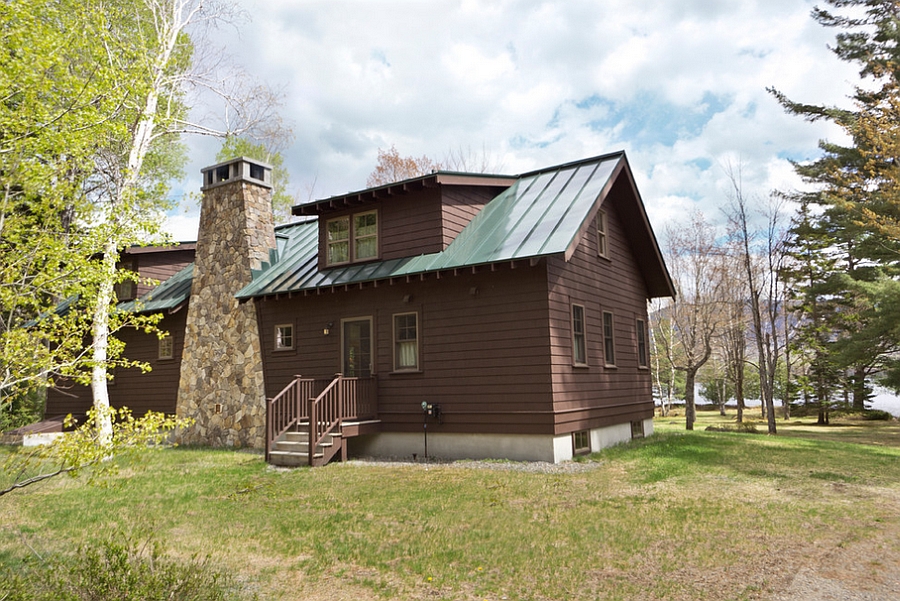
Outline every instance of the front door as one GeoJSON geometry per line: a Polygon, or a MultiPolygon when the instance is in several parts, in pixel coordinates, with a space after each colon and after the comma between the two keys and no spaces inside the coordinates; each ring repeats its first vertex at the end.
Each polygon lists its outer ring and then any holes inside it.
{"type": "Polygon", "coordinates": [[[342,321],[342,348],[343,364],[342,374],[346,377],[369,377],[372,372],[372,323],[371,318],[362,318],[342,321]]]}

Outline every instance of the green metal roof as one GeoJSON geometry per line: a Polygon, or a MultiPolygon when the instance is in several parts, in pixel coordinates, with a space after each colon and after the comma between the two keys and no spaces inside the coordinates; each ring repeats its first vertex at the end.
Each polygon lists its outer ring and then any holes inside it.
{"type": "Polygon", "coordinates": [[[170,311],[178,307],[187,300],[190,294],[194,267],[193,263],[187,266],[152,290],[136,300],[120,304],[121,310],[143,313],[150,313],[162,311],[170,311]]]}
{"type": "Polygon", "coordinates": [[[506,261],[525,259],[568,252],[579,237],[597,199],[610,184],[617,167],[625,158],[621,152],[536,171],[518,177],[512,185],[487,204],[444,251],[414,257],[339,267],[318,271],[318,226],[315,221],[280,229],[279,259],[236,295],[240,299],[279,294],[506,261]]]}

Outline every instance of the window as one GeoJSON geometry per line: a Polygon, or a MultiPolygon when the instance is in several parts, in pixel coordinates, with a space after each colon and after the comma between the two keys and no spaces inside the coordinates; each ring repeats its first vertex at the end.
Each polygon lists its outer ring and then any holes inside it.
{"type": "Polygon", "coordinates": [[[588,430],[573,432],[573,452],[577,455],[590,453],[591,450],[590,445],[590,438],[588,430]]]}
{"type": "Polygon", "coordinates": [[[158,359],[174,359],[174,340],[171,335],[167,335],[159,339],[158,350],[158,359]]]}
{"type": "Polygon", "coordinates": [[[614,330],[613,317],[613,313],[604,311],[603,314],[603,328],[604,342],[605,364],[608,366],[615,366],[614,330]]]}
{"type": "Polygon", "coordinates": [[[326,224],[327,265],[336,265],[352,261],[359,261],[378,258],[378,227],[377,210],[329,220],[326,224]]]}
{"type": "Polygon", "coordinates": [[[394,371],[413,370],[418,370],[418,338],[417,313],[407,313],[394,315],[394,371]]]}
{"type": "Polygon", "coordinates": [[[577,365],[586,365],[586,347],[585,330],[584,307],[579,305],[572,305],[572,325],[573,347],[573,362],[577,365]]]}
{"type": "Polygon", "coordinates": [[[596,219],[598,250],[598,256],[606,258],[608,257],[608,249],[607,226],[606,211],[600,210],[597,214],[596,219]]]}
{"type": "Polygon", "coordinates": [[[647,336],[646,323],[641,319],[636,319],[637,341],[638,365],[641,367],[648,367],[647,336]]]}
{"type": "Polygon", "coordinates": [[[331,265],[336,264],[345,263],[349,261],[349,245],[350,217],[338,218],[327,222],[327,264],[331,265]]]}
{"type": "MultiPolygon", "coordinates": [[[[131,279],[126,279],[115,284],[114,289],[118,301],[134,300],[136,290],[135,281],[131,279]]],[[[121,261],[117,267],[118,271],[136,272],[134,261],[121,261]]]]}
{"type": "Polygon", "coordinates": [[[288,350],[294,348],[293,341],[293,326],[289,324],[275,325],[275,350],[288,350]]]}
{"type": "Polygon", "coordinates": [[[377,214],[374,210],[371,212],[359,214],[354,216],[354,260],[362,260],[374,258],[378,257],[377,214]]]}
{"type": "Polygon", "coordinates": [[[639,420],[637,421],[631,421],[631,434],[632,438],[644,438],[644,426],[643,421],[639,420]]]}

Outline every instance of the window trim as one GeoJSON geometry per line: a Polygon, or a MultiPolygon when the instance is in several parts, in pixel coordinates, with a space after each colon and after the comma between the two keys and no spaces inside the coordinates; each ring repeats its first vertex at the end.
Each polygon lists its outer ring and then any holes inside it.
{"type": "Polygon", "coordinates": [[[351,262],[352,252],[351,244],[352,234],[352,215],[346,215],[330,219],[325,221],[325,257],[326,265],[330,266],[347,264],[351,262]],[[329,239],[330,231],[330,225],[337,222],[347,220],[347,237],[332,241],[329,239]],[[331,261],[331,250],[332,246],[345,242],[347,246],[347,261],[331,261]]]}
{"type": "Polygon", "coordinates": [[[392,315],[392,335],[393,357],[393,373],[408,373],[421,372],[421,337],[419,313],[415,311],[396,313],[392,315]],[[411,316],[415,318],[415,366],[400,366],[399,350],[398,327],[397,318],[411,316]]]}
{"type": "Polygon", "coordinates": [[[604,346],[604,363],[606,367],[616,367],[615,346],[615,321],[613,312],[609,311],[602,311],[602,323],[604,346]]]}
{"type": "Polygon", "coordinates": [[[379,241],[379,228],[378,209],[352,214],[351,230],[352,246],[352,252],[351,256],[353,262],[359,262],[377,259],[380,254],[378,245],[379,241]],[[375,215],[375,233],[363,236],[357,235],[357,228],[356,219],[368,215],[375,215]],[[371,256],[362,258],[358,257],[359,244],[360,240],[366,240],[375,238],[375,253],[371,256]]]}
{"type": "Polygon", "coordinates": [[[572,447],[574,456],[591,454],[591,438],[589,429],[572,432],[572,447]],[[579,438],[584,444],[579,447],[579,438]]]}
{"type": "Polygon", "coordinates": [[[649,369],[648,337],[649,338],[645,320],[637,317],[636,321],[637,341],[637,361],[639,369],[649,369]]]}
{"type": "Polygon", "coordinates": [[[597,237],[597,253],[599,257],[609,259],[609,246],[608,225],[607,214],[605,210],[600,209],[597,213],[595,221],[596,221],[597,237]]]}
{"type": "Polygon", "coordinates": [[[157,360],[172,360],[175,358],[174,337],[170,334],[163,336],[158,339],[158,353],[157,360]]]}
{"type": "Polygon", "coordinates": [[[644,424],[643,420],[635,420],[630,422],[631,428],[631,439],[643,438],[645,437],[644,424]]]}
{"type": "Polygon", "coordinates": [[[294,350],[295,346],[294,339],[294,327],[292,323],[283,323],[274,325],[274,351],[285,351],[294,350]],[[280,335],[280,329],[290,329],[288,336],[290,343],[289,345],[283,345],[284,336],[280,335]]]}
{"type": "Polygon", "coordinates": [[[378,350],[376,338],[375,321],[373,314],[355,317],[343,318],[340,321],[340,342],[341,352],[339,360],[339,371],[346,376],[345,362],[346,352],[346,328],[347,324],[357,322],[367,321],[369,325],[369,348],[368,350],[370,359],[368,368],[369,376],[347,376],[350,377],[374,377],[377,372],[377,362],[378,358],[376,354],[378,350]]]}
{"type": "Polygon", "coordinates": [[[329,267],[377,260],[380,256],[381,221],[378,208],[354,213],[350,213],[329,219],[325,221],[324,237],[325,249],[325,266],[329,267]],[[357,235],[356,219],[368,215],[375,215],[375,233],[362,236],[357,235]],[[331,224],[342,221],[347,221],[347,237],[336,240],[329,240],[329,228],[331,224]],[[360,241],[372,239],[373,237],[375,241],[375,255],[359,258],[357,254],[360,241]],[[347,259],[343,261],[332,261],[331,247],[338,244],[347,244],[347,259]]]}
{"type": "Polygon", "coordinates": [[[571,318],[570,323],[572,342],[572,362],[574,366],[583,367],[588,365],[587,356],[586,313],[584,305],[573,303],[571,306],[571,318]],[[580,322],[581,328],[579,332],[576,326],[578,322],[576,318],[576,312],[580,312],[580,322]],[[581,352],[581,361],[579,361],[579,349],[581,352]]]}

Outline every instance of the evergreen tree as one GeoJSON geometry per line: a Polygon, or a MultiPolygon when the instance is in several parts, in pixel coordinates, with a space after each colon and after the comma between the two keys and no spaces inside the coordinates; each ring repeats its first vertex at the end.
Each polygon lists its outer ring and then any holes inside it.
{"type": "Polygon", "coordinates": [[[900,196],[897,192],[897,134],[900,123],[900,61],[900,2],[889,0],[826,0],[826,8],[817,7],[812,15],[821,25],[838,29],[834,51],[840,59],[858,64],[861,82],[855,87],[850,108],[805,104],[790,100],[777,91],[771,90],[788,111],[812,121],[826,119],[842,127],[852,142],[846,146],[826,141],[819,142],[823,157],[809,163],[794,165],[799,176],[816,187],[813,192],[792,195],[804,207],[792,233],[792,254],[798,263],[790,269],[795,279],[797,304],[802,323],[796,342],[806,347],[812,394],[820,408],[820,421],[827,419],[827,409],[839,385],[852,392],[854,408],[862,409],[869,393],[866,380],[883,367],[897,343],[880,310],[892,295],[894,278],[900,274],[900,196]]]}

